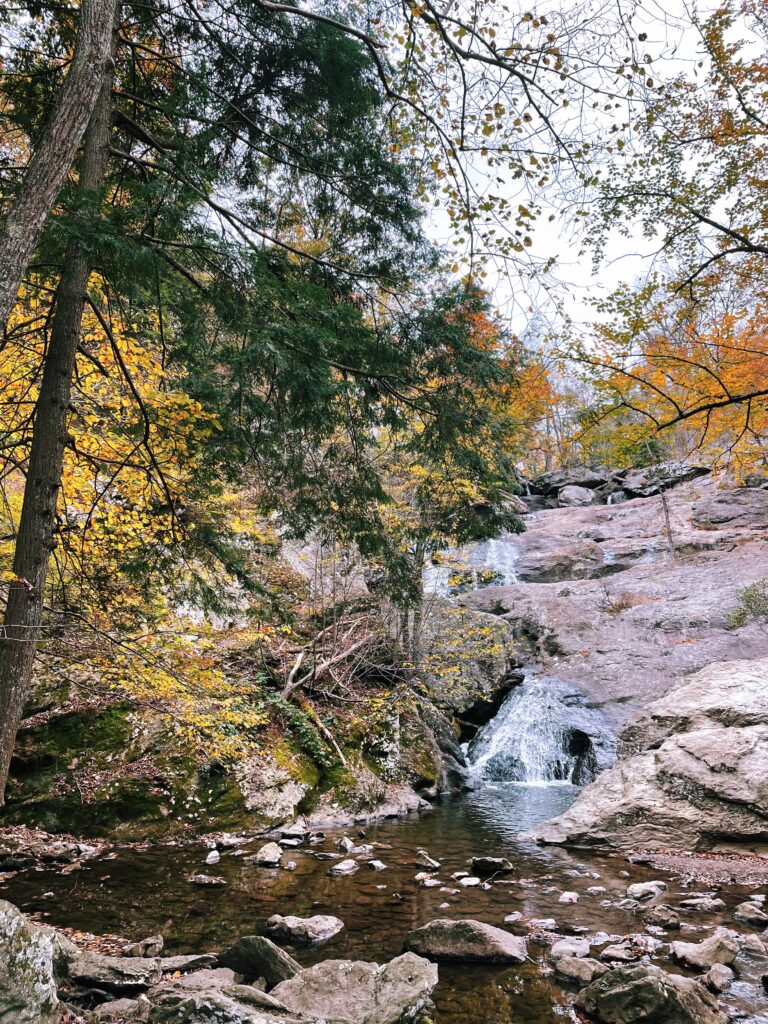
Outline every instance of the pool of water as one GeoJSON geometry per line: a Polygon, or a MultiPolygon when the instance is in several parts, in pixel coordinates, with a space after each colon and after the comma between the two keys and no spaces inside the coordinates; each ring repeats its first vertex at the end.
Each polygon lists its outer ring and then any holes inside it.
{"type": "MultiPolygon", "coordinates": [[[[294,952],[305,965],[328,957],[384,961],[400,953],[407,932],[437,917],[475,918],[501,927],[507,914],[518,911],[528,918],[554,917],[561,932],[601,931],[622,935],[643,930],[642,922],[633,912],[601,904],[620,900],[631,882],[666,876],[628,862],[621,856],[537,846],[519,837],[527,828],[566,809],[579,790],[563,783],[541,786],[499,783],[444,802],[431,811],[366,827],[364,839],[356,826],[346,831],[357,843],[378,843],[375,855],[387,864],[386,871],[374,872],[363,863],[355,875],[339,879],[328,875],[329,861],[316,858],[315,852],[333,852],[341,831],[328,830],[325,844],[286,851],[285,861],[295,861],[295,871],[261,868],[246,859],[264,840],[252,840],[224,853],[215,868],[203,865],[206,850],[198,846],[160,846],[145,851],[117,848],[112,859],[98,858],[67,877],[43,870],[19,874],[0,887],[0,895],[51,923],[101,934],[114,933],[135,940],[160,931],[170,952],[216,951],[240,935],[261,932],[270,914],[333,914],[345,921],[346,929],[322,947],[294,952]],[[448,888],[458,888],[450,874],[467,868],[471,855],[507,856],[515,866],[511,875],[495,879],[489,889],[464,889],[452,894],[417,884],[415,854],[421,847],[443,863],[437,875],[448,888]],[[186,882],[187,876],[197,870],[226,877],[227,887],[207,890],[186,882]],[[560,893],[567,889],[581,894],[577,904],[559,904],[560,893]],[[601,884],[607,892],[589,896],[587,888],[601,884]]],[[[547,1024],[576,1019],[570,1005],[573,994],[554,982],[543,948],[529,944],[530,962],[519,968],[439,965],[440,982],[435,994],[437,1024],[547,1024]]],[[[752,1022],[768,1023],[768,1006],[756,983],[743,983],[731,1001],[752,1022]]],[[[729,907],[721,921],[732,924],[731,909],[750,891],[741,887],[729,887],[719,893],[729,907]]],[[[697,915],[682,936],[693,940],[721,919],[697,915]]],[[[665,902],[676,904],[692,891],[672,878],[665,902]]]]}

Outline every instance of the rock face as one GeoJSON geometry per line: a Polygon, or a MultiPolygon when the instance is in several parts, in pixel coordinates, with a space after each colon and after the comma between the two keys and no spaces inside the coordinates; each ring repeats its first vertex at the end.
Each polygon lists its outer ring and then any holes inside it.
{"type": "Polygon", "coordinates": [[[525,939],[479,921],[438,919],[407,934],[405,942],[406,949],[437,961],[484,962],[508,962],[521,963],[525,961],[527,953],[525,939]]]}
{"type": "Polygon", "coordinates": [[[425,1017],[430,1007],[430,995],[438,980],[437,968],[428,961],[411,953],[406,953],[385,965],[344,960],[328,961],[303,971],[293,979],[282,983],[273,990],[272,995],[294,1013],[306,1015],[311,1019],[342,1020],[357,1024],[403,1024],[418,1021],[425,1017]]]}
{"type": "Polygon", "coordinates": [[[768,839],[768,659],[753,662],[741,661],[711,665],[648,706],[644,715],[625,729],[620,737],[618,764],[585,790],[565,814],[539,827],[535,834],[542,842],[600,844],[629,848],[654,848],[707,849],[723,838],[753,842],[768,839]]]}
{"type": "Polygon", "coordinates": [[[51,929],[35,925],[26,919],[15,906],[0,900],[0,1024],[57,1024],[60,1019],[60,1009],[56,986],[56,975],[62,959],[61,938],[51,929]]]}
{"type": "Polygon", "coordinates": [[[630,718],[690,674],[718,661],[765,658],[768,654],[767,637],[754,622],[732,629],[728,616],[737,606],[740,589],[768,575],[768,550],[764,542],[768,525],[768,489],[721,488],[716,480],[703,477],[666,490],[676,559],[672,560],[660,497],[633,498],[619,504],[547,509],[526,520],[526,532],[515,538],[517,584],[491,587],[461,595],[467,608],[496,611],[511,626],[520,658],[539,673],[550,675],[581,692],[617,734],[630,718]]]}
{"type": "Polygon", "coordinates": [[[725,1018],[718,1010],[715,998],[702,986],[694,980],[670,974],[653,965],[637,965],[617,968],[594,981],[576,997],[576,1006],[603,1024],[632,1024],[652,1021],[661,1024],[724,1024],[725,1018]]]}

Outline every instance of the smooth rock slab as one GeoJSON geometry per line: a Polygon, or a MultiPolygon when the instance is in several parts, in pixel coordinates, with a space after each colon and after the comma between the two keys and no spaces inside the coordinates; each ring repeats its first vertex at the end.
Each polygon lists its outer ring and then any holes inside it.
{"type": "Polygon", "coordinates": [[[405,942],[405,949],[437,961],[482,962],[510,962],[521,963],[525,961],[527,954],[525,939],[495,927],[475,920],[457,920],[438,919],[407,934],[405,942]]]}
{"type": "Polygon", "coordinates": [[[68,973],[72,980],[82,985],[128,995],[141,992],[155,985],[161,980],[162,972],[159,959],[136,957],[114,957],[86,951],[80,952],[69,961],[68,973]]]}
{"type": "Polygon", "coordinates": [[[412,953],[406,953],[384,965],[346,960],[326,961],[303,971],[294,978],[277,986],[271,994],[293,1012],[327,1020],[348,1020],[353,1024],[398,1024],[402,1021],[416,1022],[426,1015],[431,1006],[430,995],[438,980],[437,968],[428,961],[412,953]]]}
{"type": "Polygon", "coordinates": [[[287,953],[268,938],[262,936],[248,935],[240,938],[233,944],[220,953],[217,958],[220,965],[231,969],[241,975],[247,980],[264,977],[268,988],[292,978],[301,971],[301,966],[287,953]]]}
{"type": "Polygon", "coordinates": [[[602,1024],[638,1024],[652,1021],[656,1024],[724,1024],[725,1018],[719,1013],[716,1000],[704,987],[692,979],[669,974],[654,965],[635,965],[618,968],[601,976],[578,994],[575,1001],[577,1007],[602,1024]]]}
{"type": "Polygon", "coordinates": [[[283,916],[275,914],[267,920],[267,929],[272,937],[280,940],[298,942],[304,944],[313,944],[326,941],[342,931],[345,926],[343,921],[336,917],[328,915],[316,915],[310,918],[302,918],[294,916],[283,916]]]}

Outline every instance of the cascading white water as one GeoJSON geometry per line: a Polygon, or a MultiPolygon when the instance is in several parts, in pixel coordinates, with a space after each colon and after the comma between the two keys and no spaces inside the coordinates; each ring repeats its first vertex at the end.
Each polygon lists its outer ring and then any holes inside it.
{"type": "Polygon", "coordinates": [[[423,586],[425,594],[448,596],[459,590],[473,590],[485,585],[507,586],[518,582],[516,567],[519,556],[518,548],[511,534],[505,534],[498,538],[467,545],[459,549],[448,549],[441,553],[437,562],[428,564],[424,569],[423,586]],[[458,580],[462,581],[458,587],[454,581],[458,580]]]}
{"type": "Polygon", "coordinates": [[[510,693],[494,719],[481,728],[468,747],[468,758],[473,774],[478,780],[537,783],[572,782],[579,757],[569,752],[571,730],[566,720],[566,708],[549,686],[533,677],[529,677],[510,693]]]}

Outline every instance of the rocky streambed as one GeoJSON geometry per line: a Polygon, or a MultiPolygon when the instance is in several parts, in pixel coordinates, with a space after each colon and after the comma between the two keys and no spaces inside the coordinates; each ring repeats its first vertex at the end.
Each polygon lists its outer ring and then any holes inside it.
{"type": "Polygon", "coordinates": [[[121,952],[124,939],[132,953],[158,953],[146,936],[162,936],[161,957],[132,958],[144,981],[120,981],[127,965],[93,960],[63,970],[60,997],[71,1000],[85,1020],[108,1019],[117,998],[137,1002],[116,1007],[126,1019],[219,1024],[323,1019],[384,1024],[427,1017],[438,1024],[555,1023],[587,1011],[598,1021],[634,1021],[643,1017],[609,1015],[627,985],[637,1006],[658,999],[665,1012],[648,1020],[703,1024],[729,1020],[768,1022],[768,999],[762,986],[768,967],[762,896],[768,893],[768,864],[746,884],[706,883],[610,852],[543,847],[519,838],[546,818],[566,810],[578,790],[570,785],[512,785],[482,786],[469,797],[453,797],[430,811],[362,828],[308,832],[295,825],[268,837],[219,836],[216,844],[103,849],[67,873],[37,865],[4,879],[0,895],[40,922],[67,928],[79,948],[121,952]],[[275,958],[272,942],[286,953],[291,972],[323,965],[285,989],[268,970],[265,949],[275,958]],[[250,991],[255,981],[287,1011],[250,991]],[[674,955],[677,941],[691,945],[674,955]]]}

